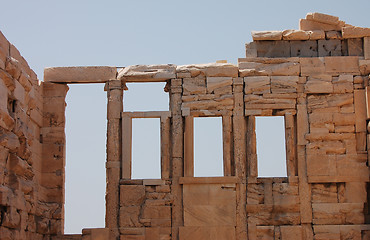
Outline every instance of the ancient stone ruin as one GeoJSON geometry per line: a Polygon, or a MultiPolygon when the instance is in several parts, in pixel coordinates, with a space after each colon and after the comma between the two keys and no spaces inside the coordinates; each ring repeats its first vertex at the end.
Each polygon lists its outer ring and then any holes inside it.
{"type": "Polygon", "coordinates": [[[0,239],[81,239],[86,240],[109,239],[131,240],[260,239],[288,240],[313,239],[370,239],[370,207],[369,160],[370,136],[367,122],[370,118],[369,87],[370,61],[370,29],[351,26],[333,16],[317,13],[310,13],[300,21],[300,30],[252,32],[254,42],[246,44],[246,57],[238,59],[238,66],[223,62],[181,66],[170,65],[130,66],[119,70],[115,67],[62,67],[46,68],[43,82],[39,81],[17,49],[0,33],[0,239]],[[83,229],[81,235],[63,235],[64,221],[65,129],[65,99],[70,83],[106,83],[108,102],[107,154],[106,165],[107,180],[106,193],[106,229],[83,229]],[[257,165],[255,122],[257,116],[284,116],[287,177],[263,178],[258,176],[257,165]],[[131,139],[133,118],[159,118],[161,137],[161,179],[131,179],[131,139]],[[194,177],[194,160],[193,121],[195,117],[222,117],[224,177],[194,177]],[[170,100],[169,112],[125,112],[123,98],[127,82],[167,82],[164,91],[168,91],[170,100]]]}

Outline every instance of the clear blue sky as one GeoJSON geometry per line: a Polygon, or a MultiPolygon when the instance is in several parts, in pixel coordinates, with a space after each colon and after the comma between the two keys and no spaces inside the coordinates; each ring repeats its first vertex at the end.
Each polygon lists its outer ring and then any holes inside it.
{"type": "MultiPolygon", "coordinates": [[[[125,66],[139,64],[159,64],[171,63],[176,64],[205,63],[223,59],[236,64],[238,57],[244,57],[244,44],[251,41],[250,31],[255,30],[273,30],[298,29],[298,19],[304,18],[307,12],[320,12],[335,15],[352,25],[370,27],[369,11],[370,7],[370,0],[346,1],[336,0],[286,1],[200,1],[96,1],[92,0],[86,1],[67,0],[63,1],[36,1],[1,0],[0,29],[7,38],[17,47],[40,78],[43,79],[43,68],[51,66],[79,66],[96,65],[125,66]]],[[[83,227],[104,227],[105,166],[106,96],[102,85],[73,85],[67,97],[67,142],[66,215],[66,232],[80,233],[83,227]]],[[[143,89],[138,86],[140,94],[134,94],[125,102],[126,110],[153,109],[159,104],[165,107],[164,94],[152,96],[154,87],[143,89]]]]}

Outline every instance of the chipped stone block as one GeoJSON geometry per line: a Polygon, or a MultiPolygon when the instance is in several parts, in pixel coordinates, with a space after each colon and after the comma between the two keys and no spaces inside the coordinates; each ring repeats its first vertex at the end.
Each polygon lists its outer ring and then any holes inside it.
{"type": "Polygon", "coordinates": [[[309,31],[295,30],[286,30],[282,32],[283,38],[283,40],[308,40],[310,36],[310,32],[309,31]]]}
{"type": "Polygon", "coordinates": [[[297,89],[299,77],[297,76],[271,76],[271,93],[293,93],[297,92],[297,89]]]}
{"type": "Polygon", "coordinates": [[[318,40],[318,55],[319,57],[332,56],[340,56],[342,55],[341,50],[341,41],[339,40],[318,40]]]}
{"type": "Polygon", "coordinates": [[[260,57],[276,58],[277,57],[290,57],[290,45],[289,41],[256,41],[257,56],[260,57]]]}
{"type": "Polygon", "coordinates": [[[270,76],[268,75],[277,76],[298,76],[300,73],[300,66],[298,58],[290,58],[286,59],[280,58],[247,58],[243,59],[239,59],[240,77],[253,76],[270,76]]]}
{"type": "Polygon", "coordinates": [[[291,57],[317,57],[318,55],[318,46],[317,41],[291,41],[291,57]]]}
{"type": "Polygon", "coordinates": [[[326,37],[326,39],[331,40],[338,39],[342,39],[342,36],[340,31],[327,31],[326,33],[325,31],[326,37]]]}
{"type": "Polygon", "coordinates": [[[314,21],[306,19],[300,19],[299,22],[299,29],[302,30],[306,31],[315,30],[322,30],[326,31],[337,30],[341,30],[342,27],[338,25],[327,24],[325,23],[314,21]]]}
{"type": "Polygon", "coordinates": [[[202,78],[184,78],[183,83],[183,93],[184,95],[201,94],[205,94],[206,92],[206,79],[202,78]]]}
{"type": "Polygon", "coordinates": [[[228,63],[207,63],[209,64],[205,64],[187,65],[177,66],[176,71],[178,73],[190,73],[191,77],[203,76],[210,77],[238,77],[238,67],[232,64],[228,63]]]}
{"type": "Polygon", "coordinates": [[[301,75],[303,76],[307,76],[323,74],[325,73],[325,63],[324,58],[300,58],[301,71],[301,75]]]}
{"type": "Polygon", "coordinates": [[[370,28],[366,28],[350,26],[348,27],[343,27],[342,30],[342,34],[343,38],[355,38],[370,37],[370,28]]]}
{"type": "Polygon", "coordinates": [[[316,12],[314,13],[309,13],[306,15],[306,19],[311,20],[318,22],[335,25],[339,25],[343,26],[344,24],[339,21],[339,17],[316,12]]]}
{"type": "Polygon", "coordinates": [[[279,31],[252,31],[252,37],[254,41],[261,40],[282,40],[283,32],[279,31]]]}
{"type": "Polygon", "coordinates": [[[250,93],[257,94],[270,93],[270,77],[264,76],[259,76],[257,77],[246,77],[244,78],[245,86],[245,94],[252,94],[250,93]]]}
{"type": "Polygon", "coordinates": [[[207,92],[210,93],[211,93],[216,89],[228,86],[231,86],[233,82],[232,77],[208,77],[206,78],[207,92]]]}

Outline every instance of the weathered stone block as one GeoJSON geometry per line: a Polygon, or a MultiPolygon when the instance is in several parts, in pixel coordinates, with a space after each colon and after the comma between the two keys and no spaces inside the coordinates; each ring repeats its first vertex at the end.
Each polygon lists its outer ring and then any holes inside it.
{"type": "Polygon", "coordinates": [[[258,41],[256,42],[257,56],[260,57],[267,57],[271,58],[282,57],[290,57],[290,45],[289,41],[258,41]]]}
{"type": "Polygon", "coordinates": [[[318,57],[318,46],[317,41],[292,41],[290,42],[291,46],[291,50],[290,55],[292,57],[318,57]]]}
{"type": "Polygon", "coordinates": [[[89,67],[55,67],[45,68],[44,73],[44,82],[65,83],[102,83],[112,79],[116,79],[116,73],[117,75],[116,67],[98,67],[93,66],[89,67]]]}
{"type": "Polygon", "coordinates": [[[271,76],[271,93],[293,93],[297,92],[297,90],[299,78],[298,76],[271,76]]]}
{"type": "Polygon", "coordinates": [[[351,39],[347,39],[348,47],[348,55],[351,56],[364,56],[364,48],[363,39],[359,38],[349,38],[351,39]]]}
{"type": "Polygon", "coordinates": [[[145,186],[143,185],[121,185],[120,188],[120,205],[123,206],[140,206],[144,203],[145,197],[145,186]]]}
{"type": "Polygon", "coordinates": [[[245,94],[252,94],[250,93],[257,94],[270,93],[270,77],[264,76],[260,76],[258,77],[246,77],[244,78],[245,86],[245,94]]]}
{"type": "Polygon", "coordinates": [[[343,27],[342,30],[342,34],[343,38],[355,38],[370,37],[370,28],[366,28],[350,26],[348,27],[343,27]]]}
{"type": "Polygon", "coordinates": [[[310,36],[310,32],[309,31],[295,30],[286,30],[282,32],[283,38],[283,40],[308,40],[310,36]]]}
{"type": "Polygon", "coordinates": [[[279,31],[252,31],[252,37],[254,41],[261,40],[281,40],[283,35],[283,32],[279,31]]]}
{"type": "Polygon", "coordinates": [[[339,40],[318,40],[318,55],[319,57],[334,56],[340,56],[342,55],[341,48],[341,41],[339,40]]]}

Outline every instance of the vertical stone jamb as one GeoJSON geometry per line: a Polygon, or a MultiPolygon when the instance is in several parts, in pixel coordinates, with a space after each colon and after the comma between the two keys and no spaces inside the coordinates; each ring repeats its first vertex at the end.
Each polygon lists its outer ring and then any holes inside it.
{"type": "Polygon", "coordinates": [[[247,239],[247,227],[246,200],[246,179],[247,175],[246,160],[246,123],[244,113],[244,105],[243,78],[233,78],[234,109],[233,110],[233,130],[234,150],[235,172],[235,176],[238,177],[238,182],[236,185],[237,192],[236,207],[236,239],[239,240],[243,239],[247,239]]]}
{"type": "Polygon", "coordinates": [[[307,171],[306,152],[306,147],[307,141],[304,136],[309,133],[308,110],[307,112],[306,96],[301,96],[305,99],[298,99],[299,104],[297,106],[297,158],[299,186],[300,206],[301,223],[303,230],[303,235],[304,239],[313,239],[312,222],[312,215],[311,192],[311,187],[308,181],[307,171]]]}
{"type": "Polygon", "coordinates": [[[107,111],[107,117],[108,121],[107,126],[107,150],[106,173],[107,180],[106,197],[106,228],[110,228],[110,238],[115,240],[119,238],[119,232],[118,228],[119,218],[119,183],[121,176],[121,148],[122,144],[121,129],[121,113],[123,110],[123,90],[121,80],[109,80],[107,83],[107,96],[108,100],[107,111]]]}
{"type": "Polygon", "coordinates": [[[171,189],[173,200],[171,219],[172,221],[172,240],[179,240],[179,227],[183,225],[183,204],[182,200],[183,198],[182,185],[180,185],[179,180],[183,175],[184,169],[183,162],[184,137],[183,124],[183,120],[181,108],[182,102],[182,79],[171,79],[170,98],[170,110],[172,115],[171,128],[171,139],[172,143],[171,162],[171,170],[172,184],[171,189]]]}
{"type": "Polygon", "coordinates": [[[184,143],[184,176],[187,177],[194,177],[194,120],[192,116],[186,116],[185,119],[184,143]]]}
{"type": "Polygon", "coordinates": [[[65,100],[69,87],[65,84],[59,84],[47,82],[43,82],[43,126],[41,130],[42,140],[42,144],[41,185],[45,187],[45,196],[43,196],[45,201],[51,203],[57,203],[60,209],[55,210],[61,213],[61,218],[56,220],[57,223],[54,225],[59,225],[58,230],[64,230],[64,214],[65,192],[65,171],[66,149],[65,124],[65,111],[66,105],[65,100]]]}

